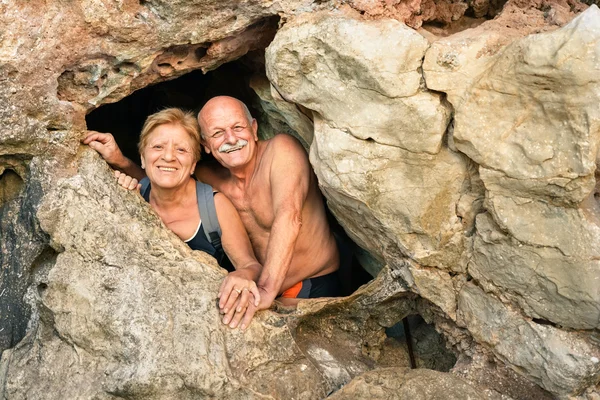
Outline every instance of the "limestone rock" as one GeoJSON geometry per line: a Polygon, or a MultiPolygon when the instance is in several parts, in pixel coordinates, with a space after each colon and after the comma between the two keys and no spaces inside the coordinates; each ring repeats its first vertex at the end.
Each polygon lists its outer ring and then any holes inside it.
{"type": "Polygon", "coordinates": [[[362,21],[340,16],[318,15],[299,19],[283,27],[267,50],[266,55],[267,76],[285,99],[299,104],[318,113],[332,127],[346,132],[358,138],[401,148],[413,152],[437,153],[441,147],[441,141],[449,120],[450,113],[438,94],[426,91],[422,86],[422,76],[419,69],[428,44],[426,39],[404,25],[393,20],[371,21],[362,21]]]}
{"type": "Polygon", "coordinates": [[[562,397],[582,390],[596,382],[600,376],[600,351],[588,334],[564,331],[547,325],[542,325],[526,319],[470,282],[461,289],[458,302],[459,325],[466,327],[477,340],[490,348],[496,356],[549,391],[562,397]]]}
{"type": "Polygon", "coordinates": [[[590,193],[595,183],[594,174],[600,136],[600,112],[597,106],[600,99],[599,67],[600,51],[600,11],[595,5],[591,7],[564,27],[554,32],[528,36],[509,45],[491,66],[468,91],[468,98],[455,110],[454,141],[457,148],[482,166],[482,171],[493,169],[494,173],[482,174],[486,187],[499,186],[506,192],[569,205],[578,204],[590,193]]]}
{"type": "Polygon", "coordinates": [[[361,246],[381,255],[393,266],[397,261],[397,256],[402,253],[409,256],[420,264],[460,271],[463,246],[462,226],[455,211],[462,185],[467,178],[465,160],[460,155],[443,148],[438,155],[412,153],[398,148],[360,140],[340,130],[331,128],[325,122],[315,119],[315,137],[311,150],[310,158],[323,190],[331,200],[330,206],[348,232],[361,246]]]}
{"type": "Polygon", "coordinates": [[[89,148],[80,156],[78,174],[59,181],[55,189],[47,194],[38,213],[42,228],[50,235],[53,248],[59,253],[31,294],[40,317],[29,329],[28,336],[15,347],[4,351],[0,365],[5,398],[76,399],[126,397],[132,399],[188,399],[207,397],[228,399],[273,398],[319,399],[373,366],[380,355],[385,337],[384,327],[393,325],[414,310],[414,295],[408,291],[406,282],[388,268],[371,284],[345,299],[324,299],[301,306],[295,314],[259,313],[246,332],[232,330],[222,324],[216,303],[216,293],[224,274],[212,258],[201,252],[192,251],[160,222],[140,196],[118,187],[105,163],[89,148]]]}
{"type": "Polygon", "coordinates": [[[486,214],[480,214],[477,219],[477,234],[473,247],[473,256],[469,265],[469,273],[482,283],[499,288],[508,297],[519,303],[530,316],[548,320],[565,327],[591,329],[600,327],[600,267],[597,244],[600,239],[600,230],[596,225],[587,221],[582,211],[557,207],[534,201],[496,196],[491,199],[494,218],[486,214]]]}
{"type": "Polygon", "coordinates": [[[269,115],[271,124],[279,127],[275,134],[284,132],[291,134],[298,138],[306,149],[308,149],[313,139],[313,135],[314,125],[311,118],[312,116],[309,110],[302,110],[296,105],[285,100],[281,96],[265,77],[255,76],[250,83],[251,87],[259,97],[262,109],[269,115]],[[279,123],[272,123],[276,121],[279,123]]]}
{"type": "Polygon", "coordinates": [[[450,374],[424,369],[384,368],[367,372],[354,379],[342,389],[328,398],[335,400],[347,400],[362,399],[385,400],[407,399],[422,400],[469,399],[476,400],[499,400],[503,398],[499,395],[492,393],[486,393],[461,379],[450,374]]]}

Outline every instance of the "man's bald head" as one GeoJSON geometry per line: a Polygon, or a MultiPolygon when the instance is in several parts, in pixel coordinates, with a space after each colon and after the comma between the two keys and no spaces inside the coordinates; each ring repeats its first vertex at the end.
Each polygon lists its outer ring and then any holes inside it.
{"type": "Polygon", "coordinates": [[[241,111],[246,117],[248,124],[252,124],[253,118],[247,106],[241,101],[233,97],[227,96],[217,96],[210,99],[202,108],[198,114],[198,120],[201,130],[201,134],[204,139],[206,131],[205,120],[217,110],[226,110],[233,113],[241,111]]]}

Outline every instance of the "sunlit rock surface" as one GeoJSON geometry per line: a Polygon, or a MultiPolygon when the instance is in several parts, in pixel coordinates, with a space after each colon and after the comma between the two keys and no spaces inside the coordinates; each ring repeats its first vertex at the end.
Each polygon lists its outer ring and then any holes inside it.
{"type": "Polygon", "coordinates": [[[89,1],[81,2],[7,2],[0,4],[0,261],[0,397],[7,399],[181,399],[212,398],[303,399],[411,396],[522,399],[597,399],[600,376],[600,267],[598,259],[600,215],[596,187],[596,166],[600,136],[600,10],[577,2],[476,1],[462,2],[311,1],[307,0],[227,2],[175,1],[89,1]],[[86,129],[85,114],[103,104],[118,101],[138,89],[197,70],[209,71],[254,50],[267,54],[253,69],[250,85],[273,133],[276,129],[294,134],[307,149],[330,209],[359,247],[358,256],[375,279],[350,297],[301,302],[296,310],[281,308],[260,313],[245,334],[221,325],[215,299],[223,273],[208,256],[191,251],[162,225],[140,197],[117,187],[106,164],[78,143],[86,129]],[[384,331],[416,312],[435,326],[460,360],[450,373],[388,367],[395,351],[384,331]],[[439,24],[417,30],[430,20],[439,24]]]}

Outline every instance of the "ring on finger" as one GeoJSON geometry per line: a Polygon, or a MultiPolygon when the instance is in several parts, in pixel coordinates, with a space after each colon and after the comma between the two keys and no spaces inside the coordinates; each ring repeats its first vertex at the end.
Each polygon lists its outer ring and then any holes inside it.
{"type": "Polygon", "coordinates": [[[239,295],[242,291],[242,290],[235,288],[232,289],[237,292],[239,295]]]}

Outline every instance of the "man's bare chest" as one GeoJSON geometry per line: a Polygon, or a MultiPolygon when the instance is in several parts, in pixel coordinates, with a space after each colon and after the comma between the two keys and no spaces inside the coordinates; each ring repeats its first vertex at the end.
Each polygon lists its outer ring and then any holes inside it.
{"type": "Polygon", "coordinates": [[[269,232],[273,222],[273,207],[269,190],[256,190],[256,188],[250,188],[246,191],[238,190],[232,190],[230,194],[226,193],[241,217],[243,223],[250,235],[258,229],[264,232],[269,232]]]}

